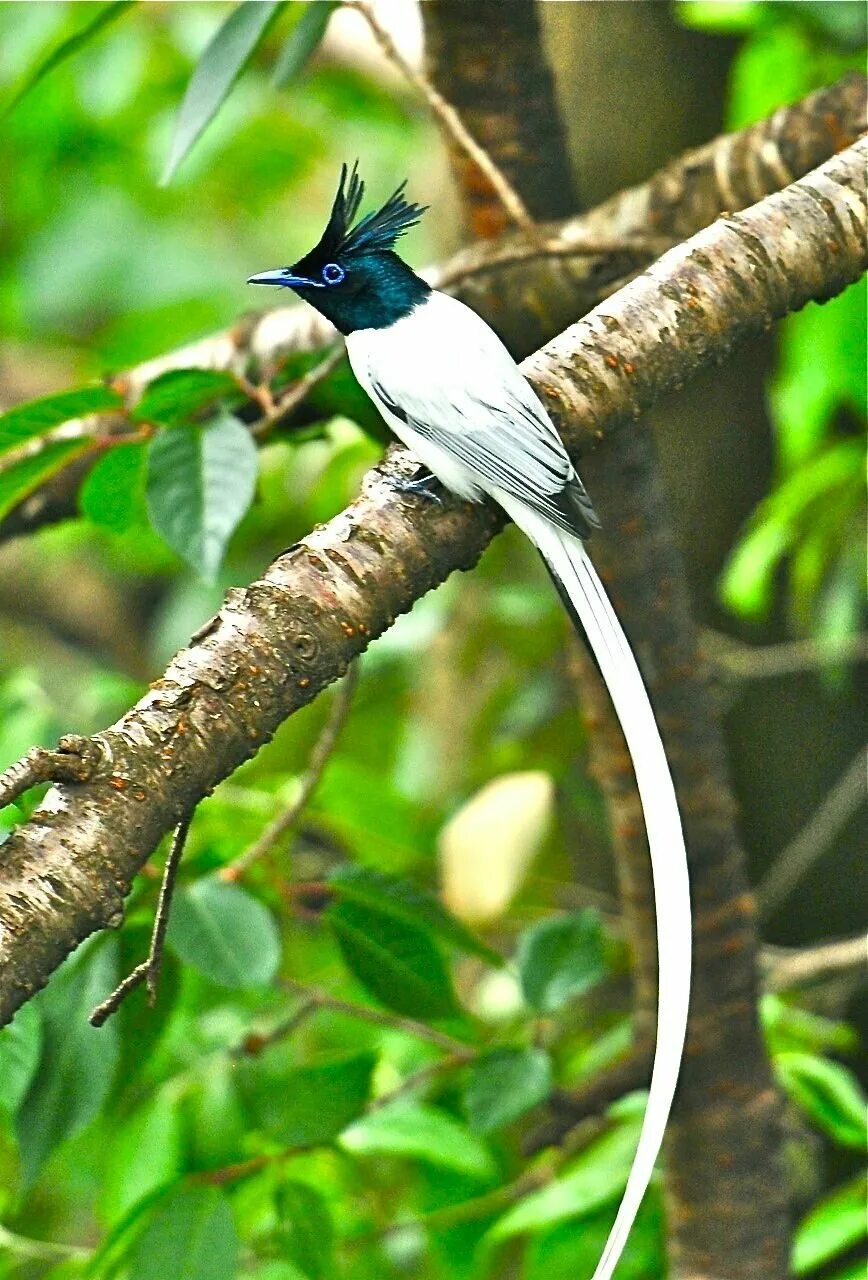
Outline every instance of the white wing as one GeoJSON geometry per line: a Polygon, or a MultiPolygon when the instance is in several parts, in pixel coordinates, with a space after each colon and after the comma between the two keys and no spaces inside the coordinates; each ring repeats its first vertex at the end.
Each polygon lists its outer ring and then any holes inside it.
{"type": "Polygon", "coordinates": [[[545,410],[498,337],[479,316],[454,298],[434,292],[422,306],[387,329],[358,331],[347,336],[347,348],[355,373],[395,431],[448,486],[466,494],[504,492],[567,531],[586,535],[598,523],[592,505],[545,410]],[[437,456],[447,454],[450,464],[438,469],[437,456]],[[461,469],[463,483],[455,484],[455,464],[461,469]]]}

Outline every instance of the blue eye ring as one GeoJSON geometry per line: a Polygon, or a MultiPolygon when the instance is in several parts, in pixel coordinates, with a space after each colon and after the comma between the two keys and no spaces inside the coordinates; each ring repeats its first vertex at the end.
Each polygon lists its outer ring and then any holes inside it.
{"type": "Polygon", "coordinates": [[[330,285],[339,284],[345,278],[346,272],[338,263],[327,263],[322,269],[321,275],[325,284],[330,285]]]}

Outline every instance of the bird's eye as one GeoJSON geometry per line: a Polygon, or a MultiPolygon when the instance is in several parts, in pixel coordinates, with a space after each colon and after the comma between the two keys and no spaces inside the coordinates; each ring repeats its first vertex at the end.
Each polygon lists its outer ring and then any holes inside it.
{"type": "Polygon", "coordinates": [[[328,285],[332,285],[340,283],[344,278],[346,273],[342,267],[336,263],[327,263],[322,270],[322,279],[328,285]]]}

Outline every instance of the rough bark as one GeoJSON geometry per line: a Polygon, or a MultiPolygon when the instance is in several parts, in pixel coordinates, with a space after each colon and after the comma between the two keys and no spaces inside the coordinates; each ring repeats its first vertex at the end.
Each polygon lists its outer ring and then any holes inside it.
{"type": "MultiPolygon", "coordinates": [[[[264,742],[280,722],[343,672],[350,660],[417,598],[457,568],[470,567],[499,525],[499,518],[487,508],[452,502],[434,512],[389,490],[389,476],[411,464],[396,455],[367,476],[361,498],[280,558],[250,588],[230,592],[224,607],[130,712],[87,744],[101,758],[85,782],[53,787],[33,818],[15,831],[0,854],[0,1024],[44,983],[67,953],[94,930],[119,923],[130,882],[165,832],[189,814],[197,802],[264,742]]],[[[836,157],[803,180],[741,214],[720,222],[664,256],[653,268],[522,365],[576,457],[623,424],[631,425],[656,398],[789,311],[840,291],[866,268],[864,177],[865,142],[836,157]]]]}
{"type": "MultiPolygon", "coordinates": [[[[426,275],[438,286],[459,296],[488,317],[518,356],[533,351],[610,293],[648,261],[649,250],[629,246],[652,229],[654,246],[674,243],[710,224],[722,210],[735,211],[799,178],[854,141],[866,130],[866,78],[853,72],[838,82],[738,133],[722,136],[672,162],[645,184],[623,192],[591,212],[543,228],[550,244],[549,256],[517,236],[503,237],[493,244],[478,244],[426,275]],[[588,244],[607,244],[607,252],[587,253],[588,244]]],[[[171,368],[196,367],[222,369],[250,375],[277,368],[292,354],[321,350],[337,338],[332,327],[308,307],[298,304],[249,315],[231,328],[141,365],[116,380],[116,385],[135,401],[150,381],[171,368]]],[[[44,524],[75,516],[80,483],[95,459],[88,454],[66,468],[0,519],[0,540],[30,532],[44,524]]]]}
{"type": "MultiPolygon", "coordinates": [[[[543,50],[536,0],[512,0],[505,6],[501,0],[430,0],[422,6],[428,71],[435,86],[459,112],[467,128],[518,191],[532,216],[549,220],[566,217],[575,209],[576,201],[560,111],[551,109],[555,99],[554,80],[543,50]]],[[[504,232],[509,222],[491,185],[462,151],[450,143],[451,164],[461,193],[469,229],[475,239],[490,239],[504,232]]]]}

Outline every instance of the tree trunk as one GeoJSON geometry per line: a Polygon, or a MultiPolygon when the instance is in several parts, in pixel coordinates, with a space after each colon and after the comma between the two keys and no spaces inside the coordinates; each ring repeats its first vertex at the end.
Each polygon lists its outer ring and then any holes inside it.
{"type": "MultiPolygon", "coordinates": [[[[695,969],[689,1034],[678,1097],[666,1144],[666,1193],[672,1263],[682,1280],[778,1280],[787,1272],[788,1226],[781,1148],[780,1110],[757,1020],[757,935],[726,770],[720,728],[699,662],[685,576],[659,483],[653,444],[646,430],[623,436],[585,471],[608,532],[593,539],[592,552],[642,667],[660,723],[681,806],[690,863],[695,917],[695,969]]],[[[498,39],[484,38],[494,5],[463,5],[452,0],[430,0],[423,8],[431,76],[442,94],[459,107],[474,136],[486,146],[488,121],[497,121],[495,139],[521,137],[521,156],[546,158],[539,180],[533,165],[511,164],[509,177],[536,215],[553,219],[562,209],[545,206],[541,194],[552,189],[546,175],[571,173],[553,82],[549,74],[524,80],[520,70],[545,64],[539,37],[524,3],[501,6],[498,39]],[[472,8],[480,27],[472,40],[466,12],[472,8]],[[517,56],[512,75],[504,70],[504,58],[517,56]]],[[[638,1037],[645,1041],[656,997],[656,944],[649,862],[641,809],[626,744],[595,671],[582,663],[579,669],[597,776],[607,801],[623,904],[634,953],[638,1037]]],[[[473,232],[485,236],[497,219],[478,215],[478,188],[464,159],[455,164],[455,175],[473,232]]]]}

